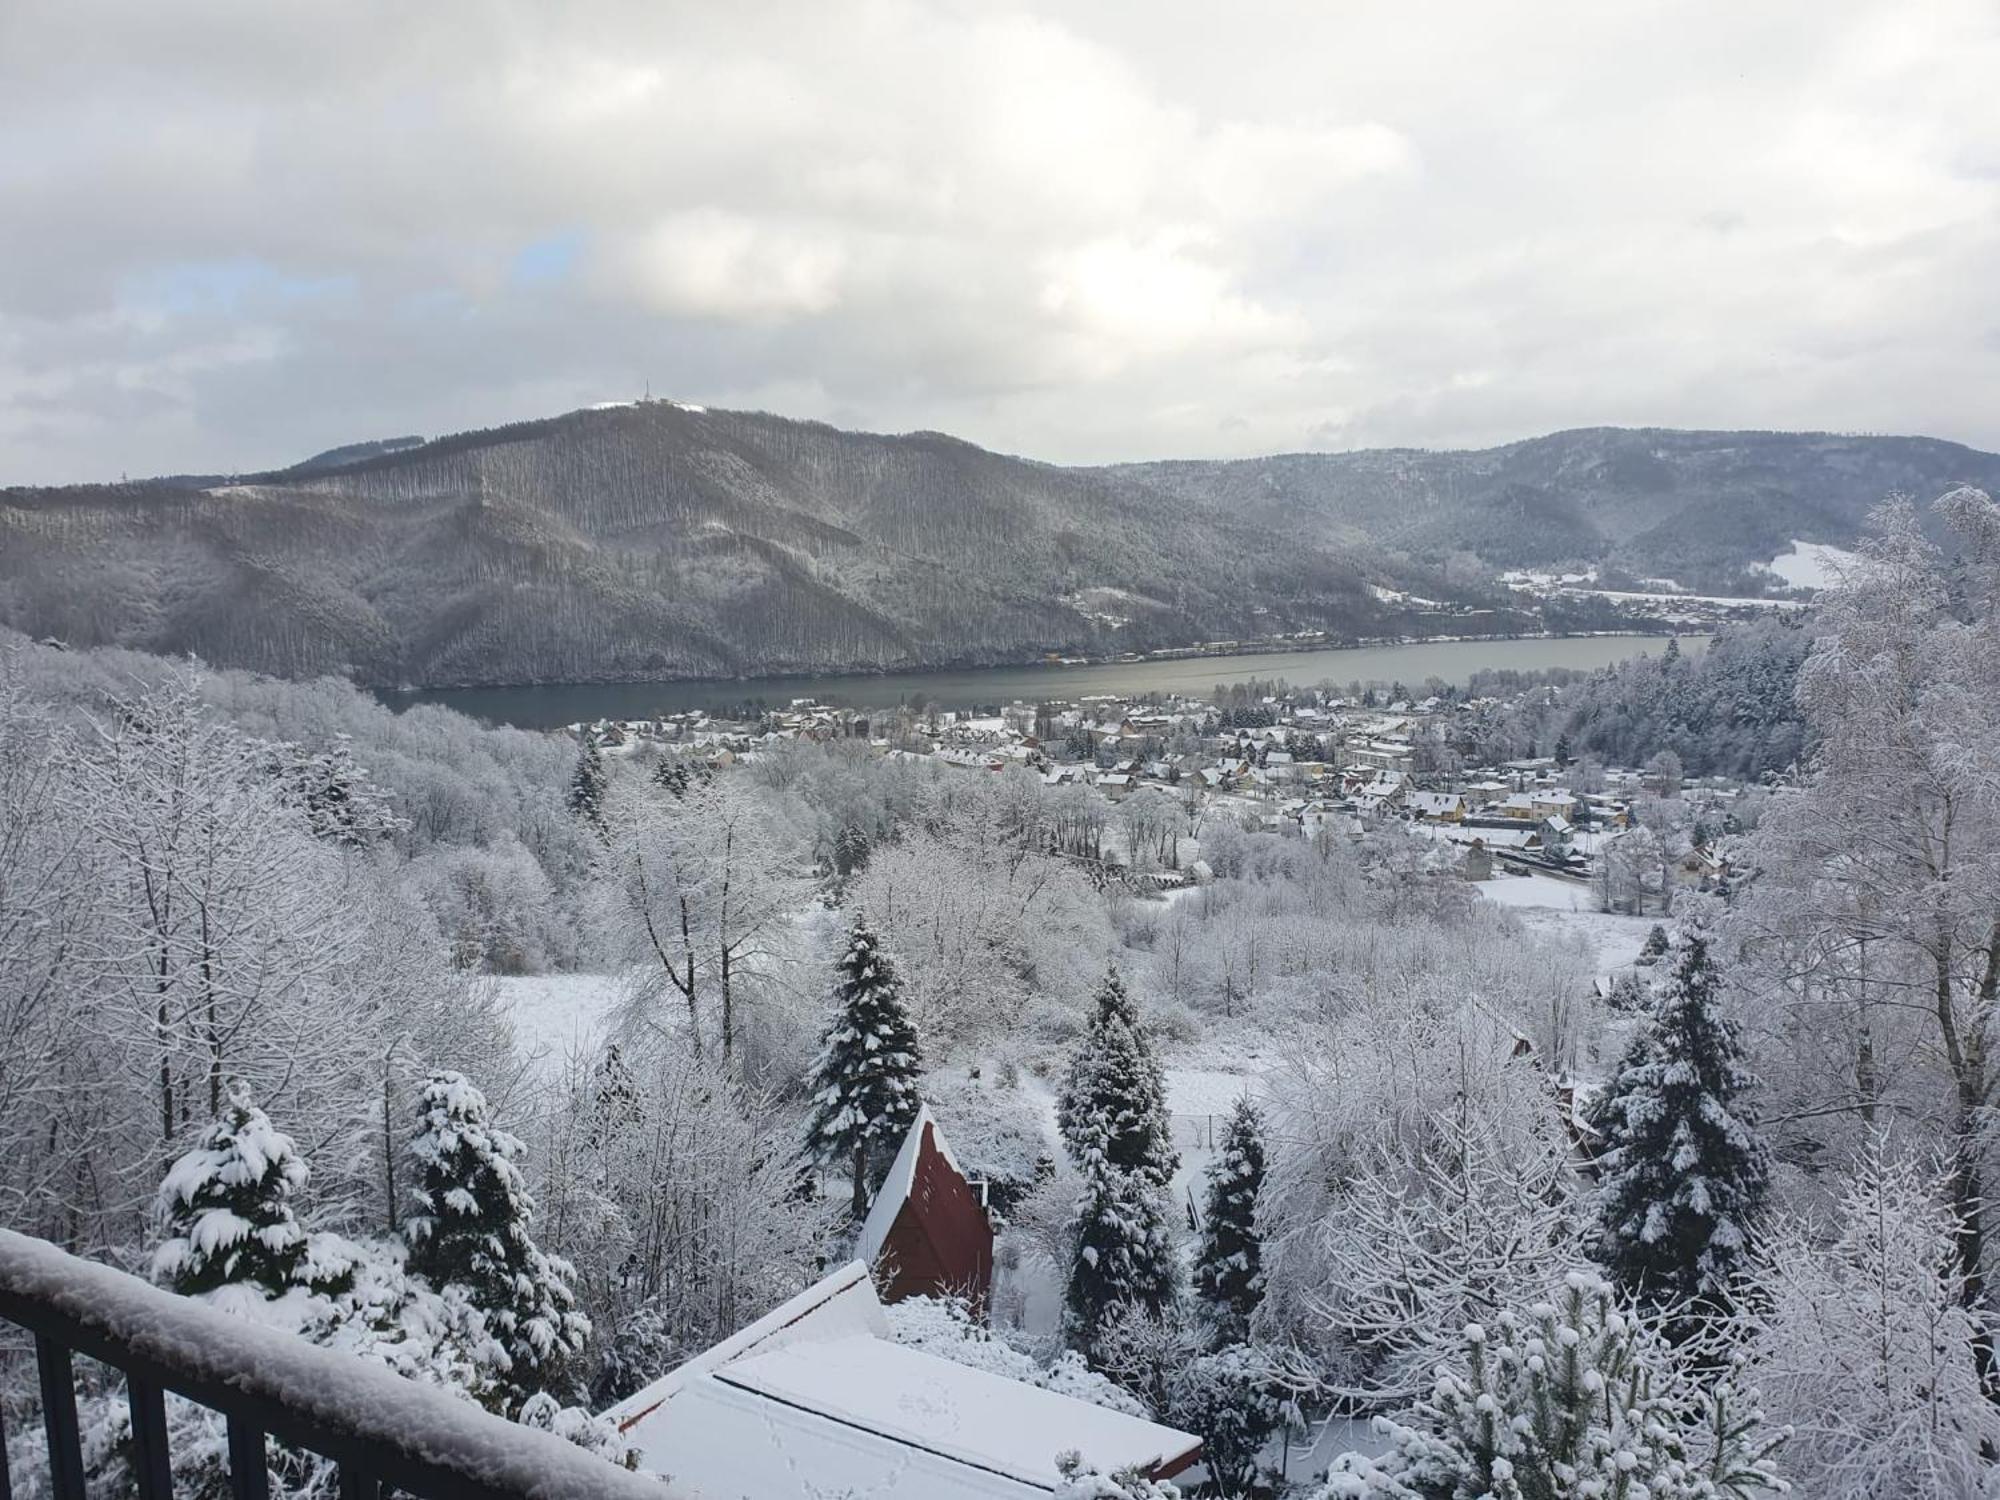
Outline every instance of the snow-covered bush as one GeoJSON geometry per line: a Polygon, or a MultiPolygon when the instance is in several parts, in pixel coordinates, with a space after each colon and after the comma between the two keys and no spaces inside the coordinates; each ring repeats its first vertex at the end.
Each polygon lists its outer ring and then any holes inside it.
{"type": "Polygon", "coordinates": [[[1233,1344],[1189,1361],[1171,1378],[1164,1417],[1174,1425],[1202,1437],[1202,1464],[1223,1495],[1245,1493],[1257,1475],[1258,1459],[1267,1441],[1288,1418],[1286,1392],[1269,1360],[1255,1348],[1233,1344]]]}
{"type": "Polygon", "coordinates": [[[1179,1500],[1180,1494],[1178,1487],[1169,1482],[1151,1480],[1132,1468],[1107,1474],[1085,1464],[1080,1454],[1073,1450],[1058,1455],[1057,1462],[1060,1479],[1053,1493],[1054,1500],[1179,1500]]]}
{"type": "Polygon", "coordinates": [[[1740,1500],[1785,1490],[1770,1457],[1784,1437],[1764,1430],[1754,1400],[1720,1381],[1702,1390],[1678,1370],[1670,1346],[1653,1326],[1621,1306],[1609,1282],[1588,1273],[1571,1272],[1555,1300],[1502,1311],[1490,1325],[1467,1324],[1459,1355],[1440,1368],[1432,1390],[1399,1420],[1377,1419],[1392,1446],[1379,1460],[1351,1453],[1337,1459],[1317,1500],[1537,1500],[1541,1497],[1599,1497],[1603,1500],[1740,1500]]]}

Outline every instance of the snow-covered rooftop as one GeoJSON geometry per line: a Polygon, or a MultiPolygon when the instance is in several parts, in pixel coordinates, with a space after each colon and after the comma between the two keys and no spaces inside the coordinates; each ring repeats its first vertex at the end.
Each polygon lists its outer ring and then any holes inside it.
{"type": "Polygon", "coordinates": [[[1049,1494],[1057,1485],[1056,1454],[1074,1448],[1104,1472],[1131,1465],[1171,1474],[1194,1457],[1200,1442],[1193,1435],[895,1343],[864,1264],[858,1260],[608,1412],[640,1455],[641,1466],[703,1500],[782,1500],[851,1493],[875,1500],[1011,1500],[1049,1494]]]}

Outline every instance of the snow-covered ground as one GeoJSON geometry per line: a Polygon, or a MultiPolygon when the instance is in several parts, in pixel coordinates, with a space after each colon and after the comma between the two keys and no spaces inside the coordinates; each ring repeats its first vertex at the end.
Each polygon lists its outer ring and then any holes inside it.
{"type": "Polygon", "coordinates": [[[1629,966],[1637,957],[1651,929],[1660,921],[1658,917],[1611,914],[1597,911],[1591,887],[1539,875],[1498,877],[1475,886],[1483,897],[1514,910],[1528,926],[1556,937],[1583,937],[1591,946],[1596,971],[1603,975],[1629,966]]]}
{"type": "Polygon", "coordinates": [[[1858,555],[1848,550],[1826,544],[1793,539],[1788,550],[1764,565],[1766,569],[1776,574],[1792,587],[1820,589],[1832,586],[1838,575],[1859,560],[1858,555]]]}
{"type": "Polygon", "coordinates": [[[1585,911],[1595,906],[1594,896],[1589,886],[1541,874],[1518,875],[1496,874],[1493,879],[1476,883],[1475,888],[1481,896],[1497,904],[1513,908],[1538,908],[1561,911],[1585,911]]]}
{"type": "Polygon", "coordinates": [[[484,982],[491,985],[515,1030],[517,1043],[523,1056],[537,1067],[558,1065],[568,1053],[592,1047],[607,1034],[627,993],[625,981],[616,974],[560,974],[492,978],[484,982]]]}

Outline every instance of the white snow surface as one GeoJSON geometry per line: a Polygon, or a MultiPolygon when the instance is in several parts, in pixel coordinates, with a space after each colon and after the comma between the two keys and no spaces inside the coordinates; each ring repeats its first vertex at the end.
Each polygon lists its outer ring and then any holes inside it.
{"type": "Polygon", "coordinates": [[[539,1067],[555,1067],[571,1052],[591,1052],[610,1035],[629,989],[620,975],[589,973],[494,977],[488,980],[513,1026],[522,1055],[539,1067]]]}
{"type": "Polygon", "coordinates": [[[201,1302],[159,1290],[126,1273],[69,1255],[45,1242],[0,1228],[0,1288],[41,1302],[75,1324],[119,1342],[135,1354],[176,1371],[198,1388],[229,1389],[280,1403],[333,1437],[357,1437],[398,1447],[412,1459],[444,1471],[466,1486],[518,1493],[536,1500],[675,1500],[690,1492],[625,1470],[562,1439],[501,1419],[446,1391],[402,1378],[371,1361],[314,1346],[293,1334],[219,1311],[201,1302]]]}
{"type": "Polygon", "coordinates": [[[649,1471],[668,1476],[701,1500],[815,1500],[834,1495],[868,1496],[870,1500],[979,1500],[1046,1495],[1056,1484],[1055,1455],[1073,1447],[1103,1469],[1180,1457],[1198,1441],[1190,1434],[895,1343],[864,1263],[855,1260],[738,1333],[608,1411],[649,1471]]]}
{"type": "Polygon", "coordinates": [[[1831,587],[1840,575],[1860,560],[1857,553],[1828,544],[1793,539],[1788,550],[1763,565],[1791,586],[1818,590],[1831,587]]]}

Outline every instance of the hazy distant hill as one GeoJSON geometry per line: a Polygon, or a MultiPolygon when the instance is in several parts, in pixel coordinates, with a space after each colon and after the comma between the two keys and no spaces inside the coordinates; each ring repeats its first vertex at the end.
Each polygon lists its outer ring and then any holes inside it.
{"type": "Polygon", "coordinates": [[[81,645],[111,642],[295,675],[342,670],[374,684],[444,684],[739,674],[1011,662],[1045,651],[1132,649],[1320,628],[1341,635],[1519,628],[1534,621],[1503,613],[1445,619],[1379,600],[1372,583],[1467,607],[1502,600],[1444,561],[1470,551],[1492,567],[1587,558],[1706,585],[1774,555],[1791,539],[1850,542],[1869,506],[1894,487],[1927,495],[1953,479],[2000,485],[2000,458],[1931,440],[1591,430],[1465,454],[1398,451],[1075,469],[1000,456],[938,434],[881,437],[757,414],[699,411],[659,401],[429,441],[354,445],[286,471],[206,487],[195,481],[0,491],[0,622],[81,645]]]}
{"type": "Polygon", "coordinates": [[[1381,450],[1232,461],[1167,462],[1124,466],[1114,472],[1171,493],[1230,509],[1263,527],[1298,529],[1315,542],[1354,542],[1431,558],[1462,548],[1501,569],[1583,559],[1716,592],[1761,586],[1752,571],[1798,539],[1847,545],[1859,534],[1871,509],[1893,490],[1927,501],[1954,483],[2000,486],[2000,456],[1929,438],[1602,428],[1570,431],[1490,449],[1465,451],[1381,450]]]}

